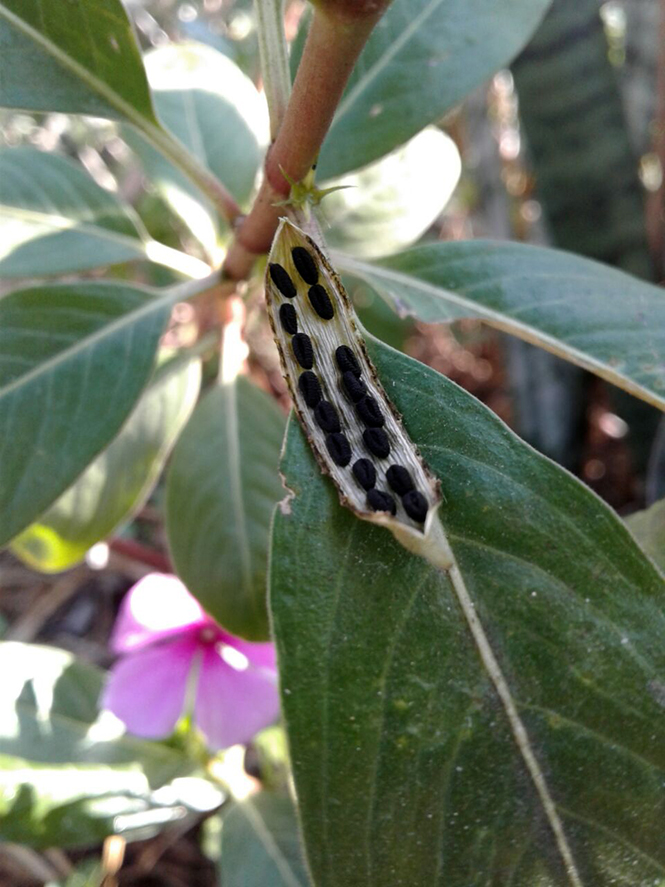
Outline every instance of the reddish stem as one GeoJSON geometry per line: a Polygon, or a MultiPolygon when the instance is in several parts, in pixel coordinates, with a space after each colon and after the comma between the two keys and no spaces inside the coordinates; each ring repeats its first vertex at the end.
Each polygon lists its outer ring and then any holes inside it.
{"type": "Polygon", "coordinates": [[[168,557],[162,553],[156,550],[135,541],[126,539],[114,538],[109,543],[110,550],[130,559],[165,573],[172,573],[173,569],[172,565],[168,557]]]}
{"type": "Polygon", "coordinates": [[[353,19],[334,17],[320,9],[315,12],[283,123],[266,158],[264,181],[253,207],[240,226],[223,265],[223,272],[226,279],[241,280],[248,276],[257,257],[269,250],[279,219],[285,212],[284,207],[274,205],[288,198],[291,186],[284,173],[293,181],[302,181],[315,162],[353,67],[383,9],[377,9],[373,7],[369,13],[353,19]]]}

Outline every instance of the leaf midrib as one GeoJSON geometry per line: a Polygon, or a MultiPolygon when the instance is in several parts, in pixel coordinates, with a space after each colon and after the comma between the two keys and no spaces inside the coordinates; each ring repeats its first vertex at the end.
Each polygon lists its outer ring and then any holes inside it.
{"type": "MultiPolygon", "coordinates": [[[[90,335],[76,341],[72,347],[64,349],[46,360],[39,363],[26,373],[18,377],[7,385],[0,389],[0,406],[3,399],[11,395],[14,391],[27,385],[44,375],[48,375],[62,365],[80,356],[100,342],[121,332],[126,328],[132,326],[143,318],[164,310],[176,301],[176,296],[171,294],[163,296],[153,296],[139,308],[124,313],[119,317],[103,326],[90,335]]],[[[147,297],[152,295],[149,290],[132,286],[131,291],[145,293],[147,297]]],[[[121,290],[126,288],[112,286],[113,289],[121,290]]],[[[44,335],[48,337],[46,330],[44,335]]]]}
{"type": "Polygon", "coordinates": [[[141,129],[145,129],[148,124],[152,127],[158,126],[156,119],[153,114],[152,119],[137,111],[132,105],[127,102],[114,90],[109,87],[88,68],[82,65],[69,55],[61,50],[56,44],[31,26],[22,18],[9,10],[4,4],[0,1],[0,14],[15,28],[37,44],[57,61],[61,65],[83,82],[87,84],[90,89],[102,97],[125,117],[141,129]]]}
{"type": "Polygon", "coordinates": [[[294,873],[292,868],[269,829],[259,811],[251,799],[243,804],[238,805],[238,809],[246,819],[264,848],[267,854],[273,861],[287,887],[302,887],[302,883],[294,873]]]}
{"type": "MultiPolygon", "coordinates": [[[[133,251],[145,256],[145,244],[138,230],[135,237],[128,234],[123,234],[95,223],[82,222],[74,218],[38,210],[32,210],[0,203],[0,212],[6,217],[22,220],[53,229],[53,232],[81,234],[132,248],[133,251]]],[[[115,218],[126,219],[133,224],[132,220],[125,213],[117,212],[115,218]]],[[[46,235],[41,235],[30,240],[37,240],[46,235]]]]}
{"type": "MultiPolygon", "coordinates": [[[[506,313],[497,311],[452,290],[429,283],[417,277],[376,265],[360,262],[345,255],[338,257],[339,266],[363,280],[372,287],[374,277],[389,283],[400,284],[415,290],[419,290],[432,299],[449,302],[469,312],[468,316],[476,317],[489,323],[496,328],[509,333],[580,366],[609,381],[639,398],[661,409],[665,409],[665,396],[660,396],[652,389],[615,370],[608,364],[569,344],[564,340],[553,336],[532,325],[523,323],[506,313]]],[[[409,316],[417,317],[417,313],[410,307],[409,316]]],[[[447,322],[444,317],[437,322],[447,322]]],[[[392,301],[382,295],[385,301],[392,301]]],[[[448,318],[449,322],[458,318],[448,318]]],[[[431,323],[438,321],[423,321],[431,323]]]]}

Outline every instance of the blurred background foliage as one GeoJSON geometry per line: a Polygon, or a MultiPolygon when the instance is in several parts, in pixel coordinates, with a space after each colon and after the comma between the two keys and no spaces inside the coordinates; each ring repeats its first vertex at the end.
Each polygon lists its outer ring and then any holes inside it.
{"type": "MultiPolygon", "coordinates": [[[[498,238],[555,245],[600,260],[656,282],[662,278],[663,248],[659,210],[662,186],[657,115],[658,4],[649,0],[614,2],[555,0],[531,43],[513,63],[443,119],[388,156],[362,170],[329,182],[347,186],[325,200],[321,213],[330,244],[358,256],[370,257],[390,253],[419,239],[498,238]]],[[[487,402],[529,442],[581,476],[617,508],[629,510],[656,499],[662,490],[663,443],[654,445],[656,412],[538,349],[502,337],[471,321],[429,330],[396,318],[366,286],[355,286],[354,296],[364,324],[380,337],[445,372],[487,402]]],[[[251,85],[260,83],[256,30],[251,1],[127,2],[141,44],[160,116],[187,146],[203,158],[246,208],[250,203],[267,138],[267,118],[261,95],[251,85]],[[204,132],[217,112],[230,126],[204,132]],[[174,53],[171,45],[189,41],[197,44],[174,53]],[[183,108],[184,95],[196,95],[194,107],[183,108]]],[[[4,146],[30,146],[75,160],[108,196],[107,216],[115,196],[134,207],[136,216],[121,223],[139,232],[133,239],[153,238],[199,259],[219,259],[230,233],[201,193],[129,128],[106,121],[55,114],[39,115],[3,111],[1,117],[4,146]]],[[[180,279],[175,269],[136,259],[144,247],[125,242],[127,264],[114,254],[113,276],[161,285],[180,279]]],[[[258,310],[248,316],[254,368],[277,394],[283,393],[258,310]]],[[[295,38],[305,5],[297,0],[287,6],[287,36],[295,38]]],[[[21,253],[0,260],[1,276],[10,277],[21,253]]]]}
{"type": "MultiPolygon", "coordinates": [[[[322,222],[331,246],[360,257],[382,256],[416,242],[484,237],[560,246],[660,284],[665,264],[662,161],[665,154],[664,15],[657,0],[557,0],[522,54],[441,120],[366,168],[325,183],[346,186],[323,202],[322,222]]],[[[109,658],[105,644],[118,601],[138,572],[133,554],[154,551],[153,567],[168,570],[163,515],[175,526],[183,518],[177,487],[179,465],[193,474],[213,470],[191,458],[186,447],[198,434],[215,434],[199,394],[216,374],[214,341],[199,359],[168,368],[169,347],[163,355],[163,371],[146,390],[122,435],[100,458],[122,473],[124,447],[136,427],[147,444],[139,466],[151,465],[148,485],[143,471],[126,471],[112,508],[96,509],[97,491],[111,471],[95,462],[75,485],[13,543],[13,554],[0,553],[0,636],[8,643],[53,643],[93,663],[79,679],[93,696],[109,658]],[[94,552],[77,568],[92,541],[113,535],[110,551],[94,552]],[[175,439],[184,426],[167,482],[159,475],[175,439]],[[48,572],[75,566],[74,571],[54,580],[29,572],[23,564],[48,572]]],[[[140,885],[201,883],[256,883],[265,877],[265,823],[289,864],[290,885],[307,882],[298,854],[293,809],[271,797],[235,805],[222,829],[221,797],[210,794],[175,742],[158,753],[142,747],[134,773],[103,757],[87,762],[86,778],[96,783],[83,802],[76,792],[51,793],[49,803],[21,788],[9,810],[0,809],[1,836],[12,843],[0,850],[0,883],[20,887],[47,882],[72,887],[96,882],[100,842],[118,816],[127,818],[130,844],[120,884],[140,885]],[[237,849],[256,842],[255,870],[240,881],[237,849]],[[35,847],[86,843],[87,850],[38,852],[21,845],[30,830],[35,847]],[[17,811],[27,811],[31,829],[22,832],[3,829],[17,811]],[[221,863],[223,841],[232,847],[221,863]]],[[[443,326],[399,319],[368,285],[352,283],[351,290],[362,321],[378,338],[434,367],[481,399],[527,441],[574,472],[623,515],[654,506],[631,519],[655,557],[662,548],[662,508],[652,505],[665,494],[665,428],[656,411],[558,358],[468,320],[443,326]]],[[[157,286],[169,285],[222,256],[231,232],[206,197],[134,132],[109,120],[0,110],[2,202],[33,200],[35,212],[72,213],[82,192],[96,211],[88,230],[92,264],[108,261],[110,277],[157,286]],[[35,150],[52,155],[51,172],[40,164],[40,189],[11,175],[17,148],[28,172],[35,150]],[[175,267],[173,256],[154,250],[154,241],[190,256],[188,267],[175,267]],[[64,166],[71,190],[56,186],[64,166]]],[[[256,27],[251,0],[127,0],[160,116],[178,137],[225,182],[244,209],[250,207],[268,137],[266,109],[261,92],[256,27]],[[229,125],[212,127],[218,116],[229,125]]],[[[22,250],[11,251],[18,221],[7,212],[0,219],[4,248],[0,262],[3,289],[23,273],[66,275],[67,231],[43,233],[33,218],[34,238],[22,250]]],[[[262,309],[260,280],[253,281],[246,295],[249,374],[257,412],[266,408],[265,392],[285,408],[287,395],[262,309]]],[[[32,662],[49,688],[55,748],[89,732],[95,722],[94,704],[72,712],[67,690],[74,666],[65,652],[44,650],[43,659],[32,662]]],[[[240,767],[284,785],[284,736],[277,730],[251,747],[240,767]]],[[[170,348],[194,343],[192,315],[183,304],[166,338],[170,348]]],[[[306,4],[297,0],[287,4],[287,36],[294,41],[306,4]]],[[[172,550],[180,573],[196,586],[196,559],[172,550]]],[[[284,419],[275,408],[266,445],[278,453],[284,419]]],[[[257,575],[261,576],[268,529],[263,525],[257,538],[257,575]]],[[[219,568],[234,539],[214,539],[219,568]]],[[[29,726],[39,706],[18,694],[29,726]]],[[[48,777],[50,761],[32,761],[42,780],[48,777]]],[[[0,738],[0,758],[8,759],[17,752],[0,738]]]]}

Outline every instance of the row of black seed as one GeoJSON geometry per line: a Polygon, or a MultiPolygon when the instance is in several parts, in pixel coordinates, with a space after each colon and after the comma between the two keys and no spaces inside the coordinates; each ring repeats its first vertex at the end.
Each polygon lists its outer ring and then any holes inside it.
{"type": "Polygon", "coordinates": [[[347,346],[341,346],[336,349],[335,356],[337,364],[342,374],[342,382],[348,396],[355,406],[358,415],[367,427],[363,433],[363,440],[369,451],[378,458],[387,458],[390,453],[390,442],[386,433],[383,429],[385,419],[375,398],[367,392],[367,387],[362,378],[361,368],[353,351],[347,346]]]}
{"type": "MultiPolygon", "coordinates": [[[[315,263],[308,251],[302,247],[296,247],[291,251],[294,263],[301,277],[309,286],[308,295],[311,305],[319,316],[326,321],[334,317],[334,309],[327,291],[318,281],[318,271],[315,263]]],[[[269,270],[271,278],[283,296],[289,299],[296,298],[297,290],[290,276],[284,267],[277,263],[270,263],[269,270]]],[[[287,311],[289,327],[294,327],[297,332],[297,318],[294,313],[287,311]]],[[[280,318],[283,313],[280,308],[280,318]]]]}
{"type": "MultiPolygon", "coordinates": [[[[347,346],[341,346],[336,349],[335,355],[338,367],[342,373],[342,381],[349,397],[355,404],[358,415],[368,427],[363,433],[364,442],[370,451],[379,458],[386,458],[390,453],[390,442],[384,429],[385,419],[375,398],[367,392],[366,385],[362,379],[361,368],[353,351],[347,346]]],[[[386,471],[386,478],[391,488],[401,497],[406,513],[415,521],[424,522],[428,509],[426,500],[422,493],[416,490],[409,471],[403,466],[394,464],[386,471]]],[[[376,470],[370,459],[362,458],[356,461],[352,467],[352,471],[357,481],[367,492],[367,503],[374,511],[385,511],[396,515],[396,504],[394,499],[389,493],[375,489],[376,479],[376,470]]]]}
{"type": "MultiPolygon", "coordinates": [[[[280,321],[284,330],[292,336],[291,342],[294,354],[299,364],[305,371],[300,375],[298,383],[305,402],[314,412],[315,419],[321,428],[327,435],[326,444],[331,456],[339,464],[348,454],[347,465],[351,455],[350,445],[341,431],[339,416],[333,404],[323,399],[319,378],[311,371],[314,360],[313,348],[310,337],[303,333],[298,333],[298,322],[296,310],[291,304],[285,303],[280,306],[280,321]]],[[[311,304],[322,319],[331,319],[334,315],[334,310],[327,292],[318,282],[318,271],[316,264],[307,250],[302,247],[295,247],[292,251],[292,257],[298,273],[310,287],[308,294],[311,304]]],[[[269,269],[272,280],[283,295],[291,300],[297,295],[297,290],[289,274],[281,265],[273,263],[269,269]]]]}
{"type": "MultiPolygon", "coordinates": [[[[339,416],[333,404],[323,399],[320,383],[316,374],[310,371],[313,365],[313,349],[310,337],[298,331],[297,313],[292,305],[285,303],[279,308],[280,320],[285,331],[292,336],[291,342],[295,357],[305,372],[301,373],[298,384],[306,404],[313,410],[316,421],[326,434],[326,446],[333,461],[342,468],[349,464],[352,454],[348,439],[340,430],[339,416]]],[[[348,346],[338,346],[335,355],[345,390],[355,405],[357,413],[367,427],[363,433],[364,444],[377,458],[386,458],[390,453],[390,442],[384,429],[385,419],[375,398],[368,394],[356,356],[348,346]]],[[[318,284],[318,269],[309,252],[301,246],[292,249],[292,258],[301,277],[310,285],[309,296],[312,305],[322,319],[331,319],[334,315],[334,309],[325,289],[318,284]]],[[[424,522],[427,514],[427,501],[420,491],[415,490],[411,475],[405,467],[395,464],[388,469],[386,477],[391,488],[401,497],[406,513],[415,521],[424,522]]],[[[376,471],[370,459],[360,458],[353,464],[352,471],[357,481],[367,492],[367,501],[370,509],[396,514],[396,502],[389,493],[375,489],[376,471]]],[[[294,298],[298,292],[287,271],[280,264],[274,263],[270,265],[270,276],[284,297],[294,298]]]]}
{"type": "MultiPolygon", "coordinates": [[[[386,478],[391,489],[401,497],[404,508],[409,517],[418,522],[424,522],[428,511],[427,501],[421,492],[416,490],[410,473],[404,466],[393,463],[386,472],[386,478]]],[[[385,510],[394,515],[396,511],[395,501],[390,494],[374,489],[376,481],[376,471],[371,461],[367,459],[359,459],[353,466],[352,471],[358,482],[368,493],[368,502],[374,510],[385,510]]]]}

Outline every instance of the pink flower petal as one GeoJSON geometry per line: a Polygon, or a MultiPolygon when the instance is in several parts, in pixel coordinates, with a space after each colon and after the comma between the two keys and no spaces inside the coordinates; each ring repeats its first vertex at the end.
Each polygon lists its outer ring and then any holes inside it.
{"type": "Polygon", "coordinates": [[[197,645],[193,639],[186,638],[139,650],[122,658],[111,670],[101,701],[101,707],[108,709],[124,722],[130,732],[145,738],[162,738],[171,734],[176,723],[183,712],[187,683],[197,645]]]}
{"type": "Polygon", "coordinates": [[[274,672],[276,671],[276,654],[274,644],[269,642],[263,643],[249,642],[232,635],[228,635],[222,631],[222,642],[234,648],[244,655],[254,668],[264,668],[274,672]]]}
{"type": "Polygon", "coordinates": [[[200,673],[195,706],[195,721],[205,736],[211,749],[225,748],[238,743],[247,743],[258,731],[274,722],[279,712],[279,702],[276,671],[267,668],[255,669],[250,665],[243,670],[238,670],[227,663],[214,648],[210,647],[205,651],[200,673]]]}
{"type": "Polygon", "coordinates": [[[201,624],[213,623],[179,579],[172,575],[154,573],[146,576],[131,588],[123,600],[110,641],[112,651],[121,653],[139,649],[157,641],[172,637],[201,624]]]}

